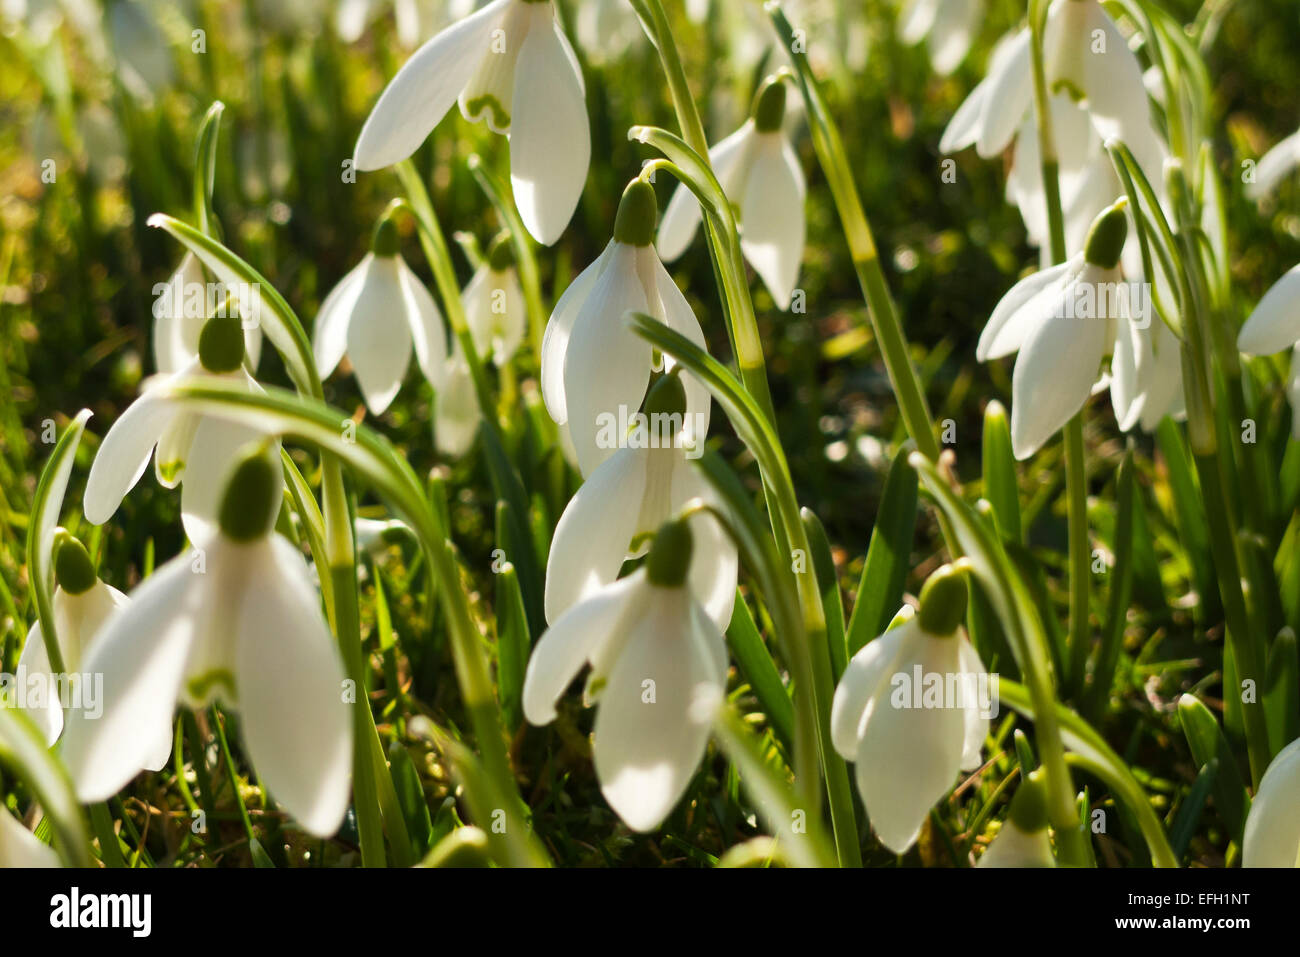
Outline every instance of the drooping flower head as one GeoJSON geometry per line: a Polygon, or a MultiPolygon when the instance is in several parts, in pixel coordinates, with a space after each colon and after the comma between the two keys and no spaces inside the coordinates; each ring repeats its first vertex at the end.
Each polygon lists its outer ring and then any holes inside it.
{"type": "Polygon", "coordinates": [[[497,366],[505,365],[522,344],[526,323],[526,312],[522,288],[518,278],[510,233],[506,231],[494,238],[482,263],[474,273],[462,294],[466,322],[473,337],[477,353],[485,359],[489,356],[497,366]]]}
{"type": "Polygon", "coordinates": [[[1300,442],[1300,264],[1285,273],[1264,295],[1240,330],[1237,342],[1238,350],[1253,355],[1268,355],[1292,348],[1292,360],[1287,381],[1287,393],[1292,409],[1292,431],[1296,440],[1300,442]]]}
{"type": "Polygon", "coordinates": [[[659,826],[683,795],[705,750],[709,734],[709,711],[725,688],[727,661],[724,636],[695,597],[687,579],[692,561],[692,534],[685,521],[671,521],[659,529],[643,567],[628,577],[591,593],[569,609],[543,634],[529,661],[523,689],[523,709],[530,724],[545,725],[556,718],[556,702],[584,667],[590,666],[584,699],[598,708],[593,734],[595,766],[602,792],[614,810],[634,831],[650,831],[659,826]]]}
{"type": "Polygon", "coordinates": [[[1023,779],[1012,800],[1006,820],[988,848],[983,853],[976,866],[983,868],[1051,868],[1056,866],[1052,851],[1048,830],[1047,797],[1043,773],[1040,769],[1032,772],[1023,779]]]}
{"type": "MultiPolygon", "coordinates": [[[[736,131],[709,150],[709,159],[722,190],[739,212],[742,252],[764,283],[779,309],[788,309],[798,276],[805,242],[806,228],[804,206],[806,188],[803,172],[782,124],[786,105],[786,84],[776,77],[769,77],[757,94],[750,118],[736,131]]],[[[685,252],[703,219],[699,202],[687,186],[679,184],[665,211],[656,247],[665,261],[674,261],[685,252]]]]}
{"type": "MultiPolygon", "coordinates": [[[[541,381],[546,408],[554,421],[568,430],[580,470],[585,477],[614,453],[616,446],[600,441],[610,422],[625,421],[641,407],[655,363],[654,349],[630,329],[625,317],[630,311],[649,314],[705,349],[703,332],[689,304],[663,266],[652,244],[657,214],[654,190],[639,178],[628,185],[620,201],[613,238],[599,257],[573,281],[556,305],[543,335],[541,381]]],[[[686,375],[687,415],[692,445],[707,433],[710,399],[707,390],[691,376],[686,375]]],[[[674,366],[671,360],[664,359],[666,372],[674,366]]]]}
{"type": "Polygon", "coordinates": [[[466,119],[485,122],[493,131],[510,137],[511,180],[517,208],[530,235],[547,246],[557,241],[581,197],[590,161],[590,135],[582,74],[550,0],[496,0],[431,38],[409,59],[385,89],[363,127],[353,154],[358,170],[376,170],[403,160],[417,149],[456,101],[466,119]]]}
{"type": "Polygon", "coordinates": [[[226,464],[218,530],[202,549],[173,558],[133,590],[130,605],[110,618],[85,659],[85,670],[103,675],[103,710],[97,719],[75,710],[68,714],[60,751],[81,799],[88,803],[106,799],[125,786],[143,765],[160,729],[169,727],[177,701],[197,710],[217,700],[238,713],[248,755],[270,792],[309,833],[323,838],[336,832],[349,802],[352,726],[339,652],[325,623],[311,574],[299,550],[272,530],[282,499],[279,466],[257,448],[226,464]]]}
{"type": "Polygon", "coordinates": [[[952,787],[959,771],[979,767],[982,743],[987,734],[990,703],[980,692],[980,683],[988,681],[982,659],[962,633],[960,623],[965,610],[966,586],[963,576],[955,566],[945,566],[931,575],[921,593],[921,611],[869,643],[850,660],[833,697],[831,719],[832,744],[843,757],[854,762],[859,791],[875,832],[886,847],[901,855],[915,842],[932,806],[952,787]]]}
{"type": "Polygon", "coordinates": [[[336,285],[323,302],[313,330],[314,353],[320,376],[327,377],[347,354],[368,407],[375,416],[385,411],[399,392],[413,352],[427,380],[436,387],[441,381],[446,352],[446,333],[440,311],[428,291],[400,256],[398,230],[388,214],[377,224],[370,252],[336,285]]]}

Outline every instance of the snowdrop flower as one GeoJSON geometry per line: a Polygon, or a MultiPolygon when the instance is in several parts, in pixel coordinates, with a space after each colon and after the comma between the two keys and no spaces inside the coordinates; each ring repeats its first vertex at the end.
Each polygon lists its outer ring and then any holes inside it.
{"type": "Polygon", "coordinates": [[[542,636],[529,661],[523,689],[524,714],[532,725],[545,725],[556,718],[556,702],[586,664],[591,666],[584,697],[588,704],[599,704],[593,732],[595,768],[604,796],[616,813],[634,830],[644,832],[657,828],[683,795],[705,751],[709,733],[709,711],[724,691],[727,669],[725,638],[686,585],[693,544],[687,523],[675,520],[660,527],[643,569],[597,591],[568,610],[542,636]]]}
{"type": "Polygon", "coordinates": [[[529,233],[545,246],[556,242],[571,217],[583,190],[590,159],[590,133],[585,101],[585,87],[576,58],[558,22],[551,0],[496,0],[433,37],[412,56],[385,89],[363,127],[354,150],[356,169],[376,170],[411,156],[456,101],[467,120],[484,120],[492,131],[510,136],[511,179],[517,207],[529,233]]]}
{"type": "MultiPolygon", "coordinates": [[[[51,747],[56,743],[64,728],[64,715],[59,695],[59,681],[78,675],[84,678],[95,673],[81,669],[100,630],[111,615],[128,604],[127,596],[98,579],[89,556],[81,542],[65,532],[60,532],[55,539],[54,561],[57,586],[52,597],[52,608],[64,671],[63,675],[55,676],[48,657],[40,621],[33,623],[18,662],[19,671],[29,684],[38,675],[45,691],[38,701],[20,699],[15,703],[24,710],[51,747]]],[[[172,743],[171,728],[169,724],[160,728],[141,767],[151,771],[162,770],[170,756],[172,743]]],[[[83,707],[92,707],[92,702],[83,700],[83,707]]]]}
{"type": "Polygon", "coordinates": [[[522,344],[526,323],[526,313],[523,293],[517,274],[513,249],[509,232],[504,232],[494,239],[483,262],[475,272],[462,293],[465,317],[479,355],[485,358],[490,356],[497,366],[505,365],[522,344]]]}
{"type": "Polygon", "coordinates": [[[39,839],[5,809],[0,806],[0,869],[17,868],[55,868],[60,866],[59,858],[54,850],[39,839]]]}
{"type": "Polygon", "coordinates": [[[197,710],[217,700],[239,713],[248,754],[267,787],[309,834],[327,838],[339,827],[349,801],[352,721],[343,693],[343,671],[339,653],[324,620],[308,566],[298,549],[271,531],[282,500],[278,467],[257,450],[244,456],[234,468],[221,505],[219,531],[200,554],[180,553],[134,589],[129,607],[111,618],[86,658],[85,669],[103,674],[104,709],[97,721],[70,711],[61,752],[81,800],[88,803],[106,799],[126,785],[145,759],[159,727],[169,725],[177,701],[197,710]]]}
{"type": "MultiPolygon", "coordinates": [[[[646,443],[633,445],[634,436],[594,470],[564,510],[555,529],[548,560],[544,594],[546,619],[553,624],[570,608],[616,580],[624,561],[643,555],[657,529],[695,499],[720,506],[712,487],[689,462],[684,423],[686,392],[678,374],[661,377],[647,397],[644,410],[649,426],[640,437],[646,443]],[[673,441],[664,443],[657,424],[666,421],[673,441]]],[[[691,591],[720,630],[729,626],[737,583],[738,566],[736,545],[707,514],[696,514],[691,520],[697,557],[688,575],[691,591]]]]}
{"type": "MultiPolygon", "coordinates": [[[[346,43],[353,43],[359,40],[372,20],[377,19],[381,12],[381,4],[373,0],[341,0],[335,11],[335,28],[341,40],[346,43]]],[[[398,40],[402,47],[409,49],[417,45],[420,34],[420,10],[416,0],[391,0],[398,40]]]]}
{"type": "Polygon", "coordinates": [[[475,440],[481,420],[480,410],[471,373],[459,342],[453,339],[453,352],[444,364],[442,381],[435,395],[434,423],[436,448],[444,455],[453,459],[459,459],[468,453],[475,440]]]}
{"type": "Polygon", "coordinates": [[[928,37],[928,48],[933,68],[941,75],[949,75],[964,60],[977,33],[982,11],[982,0],[909,0],[900,15],[900,38],[909,45],[915,45],[928,37]]]}
{"type": "MultiPolygon", "coordinates": [[[[637,178],[625,189],[617,214],[613,238],[599,257],[573,281],[555,306],[542,341],[541,382],[546,409],[557,424],[568,429],[581,473],[586,476],[615,451],[599,441],[602,425],[610,419],[626,419],[639,409],[648,387],[654,359],[652,347],[629,328],[624,317],[630,310],[650,314],[702,348],[707,348],[699,322],[652,247],[657,212],[653,187],[637,178]]],[[[690,445],[707,435],[710,400],[707,390],[692,378],[685,379],[690,445]]]]}
{"type": "MultiPolygon", "coordinates": [[[[1084,250],[1064,263],[1039,272],[1017,283],[999,302],[982,333],[976,351],[980,362],[1019,352],[1014,369],[1011,426],[1013,451],[1017,459],[1026,459],[1083,408],[1099,377],[1100,364],[1114,343],[1117,323],[1130,319],[1119,262],[1127,231],[1126,202],[1117,202],[1095,220],[1084,250]]],[[[1136,391],[1127,380],[1118,387],[1136,391]]],[[[1114,371],[1126,372],[1121,364],[1114,371]]]]}
{"type": "Polygon", "coordinates": [[[1040,770],[1035,770],[1022,781],[1011,803],[1006,821],[978,862],[977,867],[1000,868],[1055,868],[1048,831],[1046,787],[1040,770]]]}
{"type": "MultiPolygon", "coordinates": [[[[163,288],[154,287],[158,294],[154,304],[153,348],[157,372],[167,374],[178,372],[191,363],[198,354],[199,341],[203,328],[215,305],[207,302],[208,287],[202,265],[194,254],[188,252],[163,288]]],[[[260,356],[262,333],[260,323],[248,323],[244,331],[247,366],[255,372],[260,356]]]]}
{"type": "Polygon", "coordinates": [[[376,228],[371,251],[329,293],[322,304],[312,333],[315,358],[321,377],[327,377],[347,353],[369,410],[376,416],[385,411],[399,391],[409,366],[412,349],[426,378],[436,387],[441,380],[447,345],[442,316],[430,294],[400,256],[398,234],[391,218],[385,216],[376,228]]]}
{"type": "MultiPolygon", "coordinates": [[[[782,311],[789,307],[802,259],[806,231],[804,205],[806,188],[802,169],[781,123],[785,113],[786,85],[778,79],[770,76],[757,96],[751,117],[736,131],[709,150],[709,160],[726,196],[739,210],[742,251],[782,311]]],[[[665,211],[658,238],[658,250],[664,261],[676,260],[687,249],[703,218],[695,195],[684,184],[678,186],[665,211]]]]}
{"type": "MultiPolygon", "coordinates": [[[[153,455],[157,480],[166,488],[182,485],[181,504],[184,527],[191,541],[199,544],[214,532],[226,472],[240,448],[261,435],[253,429],[219,418],[184,412],[162,397],[166,385],[193,376],[212,376],[237,382],[250,393],[263,391],[244,368],[245,335],[237,316],[214,316],[203,326],[196,358],[174,374],[149,380],[139,398],[121,415],[106,434],[91,467],[84,496],[85,519],[97,525],[109,520],[129,490],[139,481],[153,455]]],[[[278,463],[278,442],[266,453],[278,463]]]]}
{"type": "Polygon", "coordinates": [[[589,0],[579,6],[576,16],[575,30],[579,45],[591,61],[599,63],[612,63],[617,61],[644,32],[634,11],[624,0],[589,0]]]}
{"type": "Polygon", "coordinates": [[[1144,328],[1137,322],[1117,323],[1110,381],[1111,400],[1120,430],[1127,432],[1138,426],[1146,432],[1154,432],[1166,414],[1178,419],[1186,416],[1179,341],[1163,322],[1157,319],[1144,328]]]}
{"type": "Polygon", "coordinates": [[[1283,139],[1262,156],[1254,168],[1254,180],[1246,185],[1245,192],[1248,198],[1259,200],[1269,193],[1284,179],[1300,167],[1300,130],[1283,139]]]}
{"type": "Polygon", "coordinates": [[[902,855],[914,843],[932,806],[950,789],[959,770],[972,770],[981,764],[980,752],[988,727],[988,702],[980,702],[977,688],[987,672],[977,652],[959,631],[967,594],[964,576],[955,566],[944,566],[928,579],[922,591],[920,612],[872,641],[852,658],[833,697],[831,719],[832,744],[843,757],[856,763],[857,785],[872,825],[884,846],[902,855]],[[953,701],[943,694],[945,687],[954,689],[953,701]]]}
{"type": "Polygon", "coordinates": [[[1243,867],[1300,867],[1300,800],[1300,738],[1280,750],[1267,768],[1253,801],[1245,824],[1243,840],[1243,867]]]}
{"type": "Polygon", "coordinates": [[[1288,382],[1288,396],[1293,410],[1292,421],[1294,438],[1300,442],[1300,264],[1290,270],[1267,291],[1240,330],[1237,346],[1240,351],[1254,355],[1269,355],[1294,347],[1288,382]]]}

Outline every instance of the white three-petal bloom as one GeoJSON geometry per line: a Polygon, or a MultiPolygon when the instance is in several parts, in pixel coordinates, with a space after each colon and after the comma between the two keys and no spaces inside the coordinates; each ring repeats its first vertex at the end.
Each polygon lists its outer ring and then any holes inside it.
{"type": "MultiPolygon", "coordinates": [[[[543,726],[556,718],[555,703],[587,664],[591,670],[586,686],[587,704],[598,703],[593,746],[596,771],[603,793],[613,809],[635,831],[656,829],[680,799],[703,755],[709,735],[709,708],[724,691],[727,669],[725,638],[685,584],[686,568],[674,561],[668,578],[655,561],[666,532],[660,531],[644,568],[593,593],[569,609],[543,634],[529,661],[523,689],[523,708],[529,723],[543,726]]],[[[672,523],[677,538],[687,538],[685,565],[690,566],[689,533],[683,523],[672,523]]]]}
{"type": "Polygon", "coordinates": [[[55,868],[61,865],[54,850],[25,828],[22,823],[11,815],[7,809],[0,807],[0,869],[19,868],[55,868]]]}
{"type": "MultiPolygon", "coordinates": [[[[551,544],[545,580],[545,611],[548,622],[556,622],[566,611],[601,588],[615,581],[624,562],[644,554],[655,531],[693,500],[721,505],[712,487],[690,463],[678,432],[672,445],[624,446],[592,472],[566,507],[557,524],[551,544]]],[[[738,571],[737,549],[715,520],[704,513],[691,517],[695,554],[689,574],[690,589],[720,630],[728,628],[734,603],[738,571]]],[[[653,388],[647,406],[652,406],[661,390],[683,392],[677,377],[667,377],[653,388]]]]}
{"type": "Polygon", "coordinates": [[[952,786],[959,771],[978,768],[989,719],[981,713],[976,685],[986,670],[977,652],[956,627],[947,634],[933,634],[922,627],[922,614],[908,619],[864,646],[850,661],[832,698],[831,741],[841,755],[854,762],[858,787],[872,825],[883,845],[901,855],[914,843],[931,808],[952,786]],[[912,688],[902,695],[903,682],[912,682],[917,671],[923,676],[939,675],[943,684],[959,688],[960,700],[938,702],[937,706],[912,707],[912,688]]]}
{"type": "Polygon", "coordinates": [[[1292,407],[1293,436],[1300,442],[1300,265],[1296,265],[1281,277],[1265,294],[1240,330],[1237,345],[1242,352],[1255,355],[1270,355],[1291,347],[1294,351],[1287,384],[1287,394],[1292,407]]]}
{"type": "MultiPolygon", "coordinates": [[[[806,188],[803,172],[782,124],[785,102],[785,83],[769,81],[757,98],[753,116],[709,151],[709,159],[721,188],[739,212],[742,252],[781,309],[788,309],[797,280],[804,248],[806,229],[804,205],[806,188]]],[[[657,249],[665,261],[675,260],[686,251],[703,218],[697,197],[684,185],[678,185],[665,211],[658,235],[657,249]]]]}
{"type": "MultiPolygon", "coordinates": [[[[158,480],[167,489],[182,484],[181,504],[183,523],[190,540],[197,544],[210,537],[216,519],[225,479],[239,449],[262,436],[260,432],[228,420],[186,412],[163,396],[167,385],[194,376],[211,376],[234,381],[251,393],[260,393],[262,389],[242,367],[243,332],[236,317],[209,319],[204,334],[226,339],[227,351],[217,359],[198,357],[177,373],[148,380],[140,397],[116,420],[104,438],[91,467],[84,496],[85,519],[96,525],[106,522],[142,476],[152,455],[158,480]]],[[[278,461],[278,440],[266,452],[278,461]]]]}
{"type": "Polygon", "coordinates": [[[324,619],[309,569],[299,550],[271,530],[281,502],[278,465],[252,455],[235,467],[219,530],[200,553],[180,553],[133,590],[130,605],[110,619],[85,660],[85,670],[103,675],[103,714],[93,720],[80,711],[69,712],[60,751],[81,799],[87,803],[106,799],[126,785],[143,764],[160,727],[169,726],[177,701],[198,709],[218,700],[238,712],[250,759],[268,788],[308,833],[324,837],[336,832],[349,802],[352,741],[350,706],[344,702],[342,662],[324,619]]]}
{"type": "Polygon", "coordinates": [[[433,37],[412,56],[387,86],[363,127],[354,151],[357,169],[374,170],[396,163],[414,152],[457,100],[465,118],[485,121],[495,132],[510,135],[511,177],[515,200],[526,228],[535,239],[549,246],[559,238],[575,209],[585,183],[590,157],[590,135],[581,70],[549,0],[496,0],[433,37]]]}
{"type": "MultiPolygon", "coordinates": [[[[656,212],[653,188],[637,179],[624,192],[613,238],[599,257],[573,281],[555,306],[542,340],[541,383],[546,407],[553,420],[570,434],[580,470],[585,477],[614,452],[617,446],[601,447],[602,425],[611,419],[624,422],[640,409],[652,373],[653,351],[649,343],[635,334],[626,322],[626,313],[633,311],[649,314],[702,348],[706,348],[702,330],[689,304],[663,266],[651,243],[656,212]]],[[[710,412],[710,394],[695,378],[686,374],[688,445],[704,439],[710,412]]]]}
{"type": "Polygon", "coordinates": [[[1013,378],[1013,400],[1011,422],[1013,452],[1018,459],[1026,459],[1082,409],[1099,378],[1101,364],[1115,340],[1117,323],[1128,323],[1128,294],[1120,294],[1123,277],[1118,264],[1127,230],[1124,204],[1116,204],[1096,219],[1085,250],[1060,265],[1038,272],[1017,283],[999,302],[981,334],[976,357],[983,362],[1018,352],[1013,378]]]}
{"type": "Polygon", "coordinates": [[[1056,866],[1049,839],[1045,789],[1040,770],[1023,779],[1011,804],[1007,819],[975,866],[983,868],[1052,868],[1056,866]]]}
{"type": "Polygon", "coordinates": [[[970,48],[979,26],[983,3],[979,0],[908,0],[899,18],[899,36],[906,43],[915,45],[928,37],[928,48],[933,69],[941,75],[948,75],[960,65],[970,48]]]}
{"type": "MultiPolygon", "coordinates": [[[[197,355],[202,328],[218,304],[207,302],[208,287],[202,265],[192,253],[187,253],[156,299],[153,308],[154,318],[153,345],[156,368],[159,373],[170,374],[184,369],[197,355]]],[[[249,322],[244,331],[247,366],[256,371],[259,362],[262,339],[261,324],[249,322]]]]}
{"type": "Polygon", "coordinates": [[[493,243],[485,259],[476,270],[462,293],[465,319],[480,357],[485,359],[490,356],[497,366],[504,366],[518,349],[523,341],[526,323],[526,308],[508,236],[499,236],[493,243]]]}
{"type": "Polygon", "coordinates": [[[327,377],[347,354],[368,407],[375,416],[385,411],[399,391],[406,374],[413,348],[420,368],[430,383],[438,387],[446,354],[446,336],[441,314],[431,296],[397,251],[396,230],[388,217],[378,225],[371,252],[334,287],[322,304],[313,331],[314,356],[321,378],[327,377]]]}
{"type": "Polygon", "coordinates": [[[1243,865],[1247,867],[1272,867],[1289,868],[1300,867],[1300,738],[1281,749],[1268,766],[1252,803],[1245,825],[1242,845],[1243,865]]]}
{"type": "MultiPolygon", "coordinates": [[[[94,673],[82,669],[101,629],[113,614],[129,604],[126,595],[97,579],[83,545],[71,539],[62,539],[56,546],[56,573],[59,583],[52,596],[52,611],[64,669],[64,675],[55,675],[49,659],[43,631],[38,620],[31,627],[17,665],[30,689],[34,677],[43,686],[39,701],[18,699],[17,705],[25,710],[50,747],[56,743],[64,729],[64,715],[59,690],[60,681],[69,681],[74,674],[83,684],[69,705],[94,709],[100,704],[87,697],[94,694],[94,687],[85,683],[87,677],[94,681],[94,673]]],[[[141,767],[153,771],[162,770],[170,756],[172,743],[171,726],[167,724],[159,729],[141,767]]]]}

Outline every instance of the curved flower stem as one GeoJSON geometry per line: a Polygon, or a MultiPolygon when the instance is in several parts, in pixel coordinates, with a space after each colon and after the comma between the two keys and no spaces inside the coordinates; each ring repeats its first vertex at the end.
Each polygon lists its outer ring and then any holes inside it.
{"type": "Polygon", "coordinates": [[[794,41],[794,30],[777,2],[768,2],[766,9],[794,64],[796,77],[805,102],[815,151],[828,182],[844,230],[860,285],[865,297],[875,336],[908,433],[925,456],[932,461],[937,460],[940,452],[925,394],[911,360],[907,339],[882,269],[870,225],[862,205],[838,128],[828,112],[805,52],[794,41]]]}

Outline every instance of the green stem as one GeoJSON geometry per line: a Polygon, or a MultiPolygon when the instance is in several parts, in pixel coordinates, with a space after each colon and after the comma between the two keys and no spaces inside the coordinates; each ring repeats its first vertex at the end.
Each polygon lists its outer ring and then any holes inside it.
{"type": "Polygon", "coordinates": [[[1090,557],[1087,521],[1086,470],[1086,454],[1083,436],[1083,415],[1081,411],[1067,423],[1063,431],[1065,453],[1068,520],[1069,580],[1070,587],[1068,645],[1071,665],[1064,679],[1071,684],[1076,694],[1083,694],[1087,660],[1091,643],[1089,612],[1090,590],[1090,557]]]}
{"type": "Polygon", "coordinates": [[[650,37],[654,39],[669,85],[670,92],[683,136],[688,145],[703,157],[707,157],[708,146],[707,139],[699,113],[689,87],[676,45],[663,10],[660,0],[629,0],[650,37]]]}

